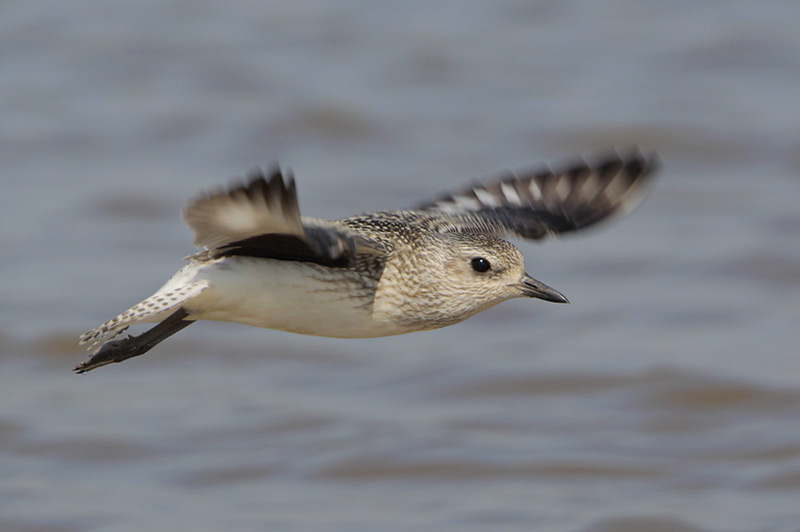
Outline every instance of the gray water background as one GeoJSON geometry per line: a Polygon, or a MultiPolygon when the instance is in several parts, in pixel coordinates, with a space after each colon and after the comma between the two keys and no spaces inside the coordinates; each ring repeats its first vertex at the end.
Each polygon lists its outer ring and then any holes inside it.
{"type": "Polygon", "coordinates": [[[3,2],[0,7],[0,526],[3,532],[111,530],[273,531],[799,531],[800,511],[800,2],[567,1],[361,2],[145,2],[3,2]],[[180,221],[180,208],[197,191],[277,160],[295,170],[303,213],[328,217],[406,206],[489,173],[635,145],[658,149],[665,166],[651,197],[630,217],[555,243],[520,243],[530,273],[570,296],[571,306],[516,300],[441,331],[374,340],[328,340],[230,324],[198,323],[141,358],[78,377],[69,370],[85,356],[75,337],[153,292],[192,251],[190,234],[180,221]]]}

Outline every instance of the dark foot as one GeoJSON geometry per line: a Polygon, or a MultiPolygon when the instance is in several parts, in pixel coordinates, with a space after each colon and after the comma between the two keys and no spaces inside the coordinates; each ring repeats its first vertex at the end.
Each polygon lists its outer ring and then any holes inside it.
{"type": "Polygon", "coordinates": [[[120,362],[146,353],[153,347],[168,337],[193,323],[193,320],[185,320],[188,314],[184,309],[180,308],[166,319],[148,331],[138,336],[129,336],[124,339],[105,343],[100,350],[78,365],[72,370],[79,374],[82,374],[101,366],[116,362],[120,362]]]}
{"type": "Polygon", "coordinates": [[[101,366],[116,362],[120,362],[144,353],[139,347],[138,337],[130,336],[121,340],[107,342],[99,351],[91,356],[86,360],[73,368],[76,373],[82,374],[101,366]]]}

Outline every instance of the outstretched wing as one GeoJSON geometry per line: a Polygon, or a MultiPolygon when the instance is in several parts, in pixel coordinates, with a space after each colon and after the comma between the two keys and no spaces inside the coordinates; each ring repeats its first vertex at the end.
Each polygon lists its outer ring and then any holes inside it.
{"type": "Polygon", "coordinates": [[[247,256],[309,262],[335,267],[351,265],[357,254],[382,252],[380,245],[335,222],[301,217],[298,206],[295,182],[290,173],[286,179],[276,165],[266,177],[259,168],[250,172],[246,183],[235,183],[226,190],[219,189],[200,196],[191,202],[184,211],[184,221],[194,230],[194,244],[208,251],[200,254],[216,258],[227,256],[247,256]]]}
{"type": "Polygon", "coordinates": [[[528,239],[540,239],[546,236],[577,230],[590,226],[614,214],[628,212],[638,205],[646,194],[648,182],[661,164],[655,153],[644,154],[638,150],[623,155],[613,152],[590,164],[581,159],[553,170],[548,167],[501,174],[484,182],[418,206],[415,210],[430,214],[425,223],[439,232],[479,232],[501,237],[512,235],[528,239]]]}

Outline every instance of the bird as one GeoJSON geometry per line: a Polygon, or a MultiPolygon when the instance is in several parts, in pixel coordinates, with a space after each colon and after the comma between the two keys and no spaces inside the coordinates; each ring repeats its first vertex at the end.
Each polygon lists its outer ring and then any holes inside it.
{"type": "Polygon", "coordinates": [[[80,337],[80,344],[87,344],[91,356],[73,368],[77,374],[144,354],[168,337],[199,320],[215,320],[324,337],[353,338],[381,337],[435,329],[455,324],[498,304],[514,298],[533,298],[556,303],[569,303],[563,294],[526,273],[522,252],[504,238],[539,240],[587,228],[614,215],[628,213],[643,200],[661,163],[657,153],[633,148],[622,154],[614,150],[600,154],[591,161],[578,157],[554,167],[543,166],[499,173],[405,210],[374,212],[333,220],[300,216],[294,175],[274,164],[267,172],[257,169],[223,187],[201,193],[183,210],[183,219],[192,231],[197,252],[185,258],[188,262],[151,296],[80,337]],[[158,324],[137,336],[114,339],[134,324],[158,324]]]}

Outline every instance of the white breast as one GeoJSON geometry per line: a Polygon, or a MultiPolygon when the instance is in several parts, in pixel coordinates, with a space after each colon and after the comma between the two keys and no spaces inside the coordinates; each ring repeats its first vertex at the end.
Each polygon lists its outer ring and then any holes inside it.
{"type": "Polygon", "coordinates": [[[184,305],[191,319],[202,319],[243,323],[248,325],[311,335],[346,338],[360,338],[386,336],[411,332],[406,326],[373,317],[372,307],[374,288],[354,281],[353,277],[360,274],[349,270],[326,268],[308,263],[244,257],[231,257],[201,265],[194,278],[208,280],[211,284],[204,292],[184,305]]]}

